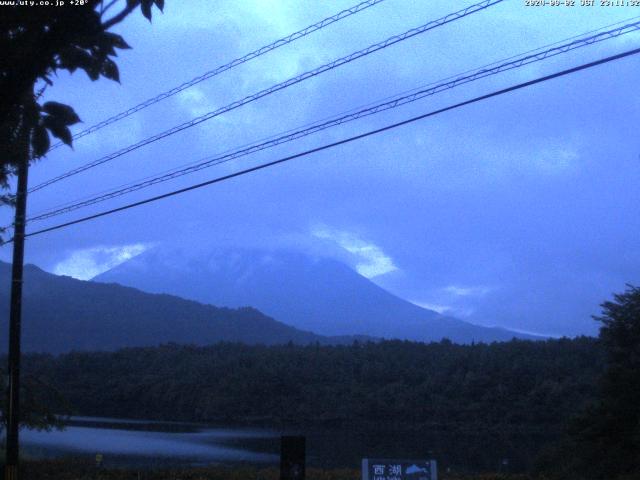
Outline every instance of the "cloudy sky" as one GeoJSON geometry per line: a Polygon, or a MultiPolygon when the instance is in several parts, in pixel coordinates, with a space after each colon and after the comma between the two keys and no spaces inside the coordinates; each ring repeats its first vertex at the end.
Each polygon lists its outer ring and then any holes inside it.
{"type": "MultiPolygon", "coordinates": [[[[27,260],[55,273],[87,278],[151,247],[166,244],[198,249],[227,245],[321,251],[344,260],[383,287],[415,303],[478,323],[556,335],[594,334],[598,327],[590,316],[598,313],[600,303],[629,284],[640,284],[640,188],[640,94],[638,88],[640,57],[635,56],[420,121],[385,133],[209,187],[90,222],[30,238],[26,250],[27,260]]],[[[33,194],[28,201],[31,214],[242,146],[484,65],[640,15],[640,8],[614,7],[526,7],[523,0],[507,0],[484,11],[423,34],[269,96],[33,194]]],[[[105,80],[93,83],[82,73],[59,75],[45,99],[72,104],[84,121],[79,130],[356,3],[351,1],[282,0],[170,1],[150,25],[138,12],[116,28],[134,48],[119,55],[122,85],[105,80]]],[[[31,186],[154,134],[386,38],[438,18],[474,2],[389,0],[196,86],[90,136],[78,140],[74,150],[59,148],[30,170],[31,186]]],[[[640,34],[634,33],[451,90],[432,97],[95,206],[28,226],[34,230],[199,182],[334,141],[539,76],[640,46],[640,34]]],[[[0,258],[10,259],[10,249],[4,246],[0,258]]]]}

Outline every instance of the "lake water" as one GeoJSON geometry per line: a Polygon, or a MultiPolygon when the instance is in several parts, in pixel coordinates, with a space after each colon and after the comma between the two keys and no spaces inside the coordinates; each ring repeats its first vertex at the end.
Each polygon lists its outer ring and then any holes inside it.
{"type": "Polygon", "coordinates": [[[426,458],[431,453],[429,445],[423,436],[419,437],[350,429],[292,430],[215,427],[201,424],[118,419],[97,417],[72,417],[64,430],[47,432],[22,429],[20,438],[26,452],[33,457],[81,457],[93,459],[98,452],[103,455],[105,466],[141,466],[225,464],[230,465],[240,464],[279,465],[280,435],[285,434],[306,435],[307,463],[312,466],[358,468],[363,457],[405,457],[426,458]]]}
{"type": "MultiPolygon", "coordinates": [[[[21,430],[21,441],[27,454],[33,457],[82,457],[91,459],[102,453],[104,466],[138,466],[142,467],[222,464],[226,465],[255,464],[261,466],[278,466],[281,434],[303,434],[307,440],[307,465],[328,468],[342,467],[358,468],[362,458],[410,458],[421,459],[436,458],[443,465],[469,465],[488,470],[494,470],[501,458],[511,458],[513,467],[519,462],[514,451],[509,452],[506,445],[499,445],[496,438],[486,439],[491,448],[473,451],[472,446],[478,443],[474,436],[467,442],[461,436],[436,435],[428,429],[409,432],[405,430],[357,430],[352,428],[295,430],[235,428],[188,423],[129,420],[93,417],[73,417],[64,431],[41,432],[30,430],[21,430]]],[[[527,451],[525,437],[510,442],[518,445],[519,450],[527,451]]]]}
{"type": "Polygon", "coordinates": [[[21,430],[21,442],[30,455],[38,457],[57,457],[68,456],[93,458],[99,453],[103,455],[105,465],[141,465],[184,464],[197,465],[217,463],[230,464],[243,463],[274,464],[278,463],[279,433],[266,430],[231,428],[215,428],[194,424],[183,424],[170,422],[138,421],[89,417],[72,417],[68,427],[61,431],[47,431],[21,430]]]}

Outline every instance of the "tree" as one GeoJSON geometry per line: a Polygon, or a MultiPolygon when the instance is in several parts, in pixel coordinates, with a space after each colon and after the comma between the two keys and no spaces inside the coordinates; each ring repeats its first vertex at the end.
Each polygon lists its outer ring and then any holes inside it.
{"type": "MultiPolygon", "coordinates": [[[[162,10],[165,0],[83,0],[81,5],[57,7],[2,6],[0,18],[0,113],[0,187],[6,190],[11,176],[15,175],[21,162],[39,159],[46,154],[50,146],[50,135],[71,146],[73,139],[68,127],[81,120],[72,107],[52,101],[40,103],[47,86],[51,85],[57,71],[66,70],[72,73],[81,69],[94,81],[103,77],[119,82],[119,70],[113,58],[117,56],[116,49],[130,48],[122,37],[108,30],[125,19],[132,12],[139,6],[144,16],[151,20],[153,4],[162,10]],[[118,7],[117,13],[112,13],[118,7]]],[[[0,195],[0,204],[14,204],[15,196],[9,194],[0,195]]]]}
{"type": "Polygon", "coordinates": [[[6,411],[7,425],[6,466],[5,477],[17,480],[19,448],[18,436],[20,423],[29,416],[29,406],[20,413],[20,323],[21,311],[28,166],[32,161],[44,157],[50,147],[50,134],[71,147],[72,137],[69,127],[81,120],[71,106],[56,102],[40,103],[47,86],[53,84],[52,78],[60,70],[74,71],[83,70],[93,82],[102,76],[119,82],[119,70],[113,58],[117,56],[116,49],[130,48],[122,37],[108,31],[139,7],[146,18],[151,19],[153,4],[162,10],[165,0],[107,0],[78,0],[74,3],[61,6],[24,5],[19,2],[14,5],[3,5],[0,17],[0,133],[0,188],[8,190],[10,176],[16,175],[18,179],[15,196],[6,194],[0,196],[0,204],[15,205],[11,302],[9,338],[8,399],[6,411]]]}
{"type": "MultiPolygon", "coordinates": [[[[23,378],[21,389],[21,399],[22,403],[20,424],[31,429],[42,430],[62,429],[64,425],[64,417],[70,413],[71,409],[69,403],[61,392],[50,384],[47,380],[35,375],[28,375],[23,378]]],[[[5,415],[7,397],[3,395],[0,398],[0,434],[6,429],[7,419],[5,415]]],[[[0,385],[6,390],[6,371],[0,367],[0,385]]]]}
{"type": "Polygon", "coordinates": [[[571,432],[576,442],[577,470],[588,478],[608,479],[619,478],[637,478],[640,474],[640,288],[629,286],[625,293],[614,295],[614,301],[608,301],[602,304],[602,316],[593,317],[602,324],[599,337],[606,352],[606,368],[601,380],[599,400],[573,423],[571,432]]]}

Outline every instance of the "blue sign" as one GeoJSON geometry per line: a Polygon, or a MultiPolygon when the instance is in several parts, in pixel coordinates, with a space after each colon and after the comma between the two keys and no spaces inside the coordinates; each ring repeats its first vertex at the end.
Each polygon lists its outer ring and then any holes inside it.
{"type": "Polygon", "coordinates": [[[388,459],[363,459],[362,464],[362,480],[437,480],[437,466],[435,460],[410,460],[388,459]]]}

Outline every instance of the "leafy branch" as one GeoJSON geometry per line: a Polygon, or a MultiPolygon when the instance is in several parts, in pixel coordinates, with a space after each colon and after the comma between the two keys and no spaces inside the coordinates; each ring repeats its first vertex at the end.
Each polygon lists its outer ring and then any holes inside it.
{"type": "MultiPolygon", "coordinates": [[[[51,101],[39,103],[47,85],[52,85],[54,76],[62,69],[73,73],[78,70],[83,70],[91,80],[96,81],[101,77],[120,82],[119,68],[114,59],[117,55],[117,51],[131,48],[122,36],[108,30],[122,21],[138,7],[147,19],[151,20],[153,5],[162,11],[164,7],[164,0],[113,0],[106,5],[100,0],[89,0],[85,8],[63,9],[27,9],[17,6],[4,8],[0,21],[0,129],[0,188],[8,189],[8,178],[15,174],[17,165],[44,157],[49,149],[51,135],[72,147],[72,135],[69,127],[79,122],[80,118],[71,106],[51,101]],[[107,12],[118,6],[122,6],[117,12],[107,18],[107,12]],[[34,93],[37,84],[43,85],[38,92],[34,93]]],[[[11,195],[0,195],[0,204],[12,205],[11,195]]]]}

